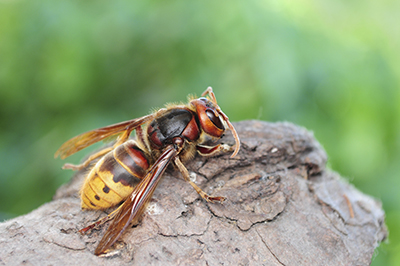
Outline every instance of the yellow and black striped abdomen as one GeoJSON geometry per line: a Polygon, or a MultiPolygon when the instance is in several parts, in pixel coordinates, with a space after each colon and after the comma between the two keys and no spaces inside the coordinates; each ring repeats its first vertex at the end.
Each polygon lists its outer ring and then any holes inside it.
{"type": "Polygon", "coordinates": [[[104,157],[100,159],[89,173],[85,181],[81,191],[82,208],[87,209],[104,209],[112,207],[116,205],[127,198],[132,192],[137,183],[144,177],[149,167],[149,163],[148,156],[140,149],[135,141],[129,140],[108,153],[104,157]]]}

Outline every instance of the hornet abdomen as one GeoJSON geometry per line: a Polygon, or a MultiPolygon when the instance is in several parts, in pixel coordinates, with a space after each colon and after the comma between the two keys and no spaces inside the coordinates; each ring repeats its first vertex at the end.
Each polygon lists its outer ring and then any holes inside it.
{"type": "Polygon", "coordinates": [[[108,153],[98,161],[89,173],[81,190],[82,208],[87,209],[105,209],[116,205],[127,198],[132,192],[137,183],[144,177],[150,164],[148,157],[138,146],[136,142],[132,140],[128,140],[108,153]]]}

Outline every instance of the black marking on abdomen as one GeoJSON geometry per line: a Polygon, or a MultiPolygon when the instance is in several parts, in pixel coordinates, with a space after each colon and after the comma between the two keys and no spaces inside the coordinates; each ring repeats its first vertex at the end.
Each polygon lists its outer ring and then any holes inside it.
{"type": "Polygon", "coordinates": [[[137,182],[136,178],[126,171],[118,162],[115,158],[114,159],[113,153],[108,153],[104,158],[104,162],[100,165],[98,173],[105,172],[109,172],[113,177],[114,183],[121,182],[121,184],[125,186],[129,186],[133,187],[137,182]]]}
{"type": "Polygon", "coordinates": [[[122,185],[132,187],[137,184],[137,180],[135,180],[133,176],[126,171],[122,166],[119,167],[114,169],[113,176],[113,180],[115,183],[120,182],[121,182],[122,185]]]}
{"type": "Polygon", "coordinates": [[[137,145],[134,141],[129,141],[119,146],[114,150],[114,157],[118,162],[122,166],[132,175],[138,178],[142,178],[145,176],[147,168],[149,167],[149,162],[145,154],[137,145]]]}

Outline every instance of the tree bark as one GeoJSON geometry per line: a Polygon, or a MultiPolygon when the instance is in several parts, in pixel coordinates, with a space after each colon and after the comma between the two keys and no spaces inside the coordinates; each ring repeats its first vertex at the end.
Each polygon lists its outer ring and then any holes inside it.
{"type": "MultiPolygon", "coordinates": [[[[234,124],[241,138],[242,149],[234,159],[228,153],[211,158],[198,156],[186,165],[196,183],[208,193],[214,196],[223,196],[228,199],[222,204],[205,202],[174,168],[167,170],[139,224],[128,228],[117,242],[108,257],[93,256],[93,251],[107,228],[108,223],[86,235],[79,235],[78,230],[106,215],[104,211],[81,211],[78,192],[85,176],[85,171],[78,172],[70,183],[59,188],[52,202],[47,203],[30,213],[0,224],[0,265],[205,265],[369,265],[375,248],[388,236],[384,220],[384,212],[379,201],[360,192],[337,174],[326,168],[327,155],[319,143],[314,139],[313,134],[298,126],[288,123],[269,123],[258,121],[242,121],[234,124]]],[[[233,139],[228,132],[222,141],[233,144],[233,139]]]]}

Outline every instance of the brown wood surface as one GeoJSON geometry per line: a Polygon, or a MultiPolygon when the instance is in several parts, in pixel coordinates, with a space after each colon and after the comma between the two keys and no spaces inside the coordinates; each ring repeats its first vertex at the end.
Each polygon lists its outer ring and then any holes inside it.
{"type": "MultiPolygon", "coordinates": [[[[383,210],[379,201],[360,192],[336,173],[326,168],[327,155],[311,133],[302,128],[289,123],[269,123],[258,121],[242,121],[234,124],[241,138],[242,148],[237,156],[231,160],[228,154],[210,158],[197,157],[191,162],[186,164],[197,184],[210,194],[228,198],[223,204],[208,203],[201,199],[191,186],[180,177],[180,173],[172,169],[168,170],[156,191],[139,225],[129,228],[118,242],[109,257],[96,257],[92,253],[108,225],[82,236],[77,231],[106,214],[101,211],[81,211],[78,192],[84,177],[84,171],[77,174],[69,184],[63,186],[57,191],[53,201],[45,204],[32,212],[0,224],[0,265],[369,265],[375,249],[387,236],[383,210]]],[[[231,135],[227,132],[223,142],[234,143],[231,135]]]]}

